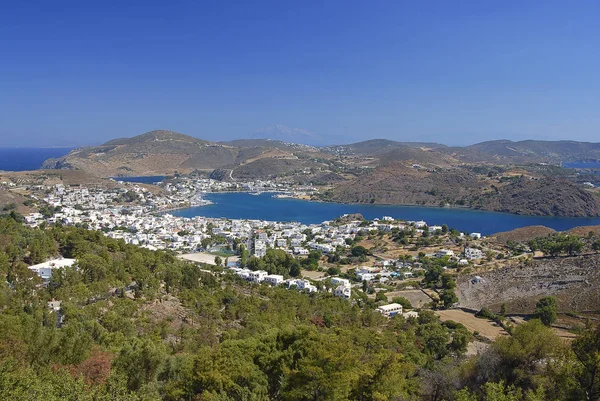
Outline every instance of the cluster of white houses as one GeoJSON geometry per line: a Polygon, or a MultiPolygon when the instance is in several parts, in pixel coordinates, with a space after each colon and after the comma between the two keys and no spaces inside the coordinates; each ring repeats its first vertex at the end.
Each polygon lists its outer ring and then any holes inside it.
{"type": "Polygon", "coordinates": [[[268,274],[268,272],[263,270],[258,270],[254,271],[249,269],[232,267],[230,270],[239,276],[249,281],[257,283],[267,283],[273,286],[284,285],[289,289],[294,288],[302,291],[311,292],[317,292],[317,287],[308,280],[304,279],[286,279],[281,275],[268,274]]]}

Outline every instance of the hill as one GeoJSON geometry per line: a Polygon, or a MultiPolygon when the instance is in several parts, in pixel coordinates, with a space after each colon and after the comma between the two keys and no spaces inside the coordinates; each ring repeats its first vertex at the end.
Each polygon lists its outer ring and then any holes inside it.
{"type": "Polygon", "coordinates": [[[558,163],[566,161],[574,161],[591,159],[594,160],[600,159],[600,143],[596,143],[569,141],[549,141],[527,140],[515,142],[507,140],[497,140],[484,142],[466,147],[465,150],[479,154],[482,159],[487,155],[497,161],[518,163],[529,162],[545,162],[558,163]]]}
{"type": "Polygon", "coordinates": [[[340,202],[417,205],[431,206],[452,205],[483,210],[529,215],[549,216],[590,217],[600,215],[600,202],[597,196],[568,181],[545,177],[534,179],[522,177],[492,179],[461,168],[452,168],[429,170],[409,167],[402,163],[396,162],[375,169],[353,180],[339,184],[325,194],[325,199],[340,202]]]}
{"type": "Polygon", "coordinates": [[[518,214],[549,216],[588,217],[600,215],[600,205],[598,197],[576,185],[568,181],[550,178],[531,179],[527,178],[521,178],[509,184],[501,187],[495,187],[495,192],[483,194],[474,207],[489,210],[518,214]]]}
{"type": "Polygon", "coordinates": [[[473,192],[483,191],[484,183],[480,181],[476,175],[465,170],[459,169],[453,169],[430,172],[425,170],[408,167],[401,163],[396,162],[375,169],[349,182],[342,183],[331,190],[331,200],[342,202],[390,204],[422,205],[437,206],[442,202],[454,202],[469,198],[473,192]]]}
{"type": "Polygon", "coordinates": [[[340,154],[364,156],[372,156],[387,152],[397,148],[416,148],[433,149],[444,148],[447,146],[438,143],[422,142],[401,142],[385,139],[374,139],[345,145],[328,146],[323,148],[325,151],[336,154],[340,154]]]}
{"type": "Polygon", "coordinates": [[[175,132],[163,130],[157,130],[130,138],[122,138],[109,141],[102,145],[77,149],[62,158],[47,160],[44,164],[44,168],[72,169],[86,171],[98,176],[107,177],[111,176],[162,175],[178,172],[188,172],[195,169],[210,170],[230,165],[237,165],[245,162],[249,159],[257,157],[272,148],[263,146],[241,147],[232,146],[210,142],[175,132]]]}

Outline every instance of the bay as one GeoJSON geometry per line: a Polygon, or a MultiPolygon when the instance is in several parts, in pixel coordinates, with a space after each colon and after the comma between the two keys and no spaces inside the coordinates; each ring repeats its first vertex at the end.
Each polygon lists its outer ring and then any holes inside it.
{"type": "Polygon", "coordinates": [[[315,202],[285,198],[273,198],[271,192],[258,195],[239,193],[216,193],[206,194],[204,198],[215,203],[211,205],[189,208],[168,212],[173,215],[183,217],[193,217],[198,216],[235,219],[252,219],[287,222],[294,221],[306,224],[314,224],[333,219],[344,214],[359,213],[369,220],[386,216],[390,216],[396,219],[413,221],[424,220],[430,225],[439,225],[446,224],[450,227],[467,232],[478,232],[486,235],[532,225],[543,225],[559,231],[563,231],[577,226],[600,225],[600,218],[576,218],[525,216],[502,213],[470,210],[465,209],[386,205],[343,204],[315,202]]]}

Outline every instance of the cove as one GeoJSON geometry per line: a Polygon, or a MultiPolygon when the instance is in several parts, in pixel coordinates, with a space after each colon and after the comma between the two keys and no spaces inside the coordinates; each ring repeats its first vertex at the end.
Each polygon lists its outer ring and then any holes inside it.
{"type": "Polygon", "coordinates": [[[286,222],[294,221],[306,224],[314,224],[333,219],[344,214],[359,213],[370,220],[387,216],[402,220],[423,220],[432,225],[446,224],[450,227],[467,232],[479,232],[485,235],[531,225],[543,225],[559,231],[567,230],[577,226],[600,225],[600,218],[579,218],[524,216],[495,212],[477,211],[464,209],[409,206],[324,203],[285,198],[273,198],[271,192],[258,195],[236,192],[238,193],[211,193],[203,196],[215,204],[184,209],[168,212],[175,216],[192,218],[198,216],[235,219],[251,219],[286,222]]]}

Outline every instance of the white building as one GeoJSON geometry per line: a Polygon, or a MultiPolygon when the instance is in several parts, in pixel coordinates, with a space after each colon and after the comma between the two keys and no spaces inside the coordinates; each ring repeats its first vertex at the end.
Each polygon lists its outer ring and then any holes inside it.
{"type": "Polygon", "coordinates": [[[455,256],[454,251],[446,249],[440,249],[435,253],[435,257],[440,258],[447,256],[451,257],[455,256]]]}
{"type": "Polygon", "coordinates": [[[402,309],[403,311],[402,305],[395,303],[391,303],[393,304],[383,305],[377,308],[376,311],[384,315],[385,316],[390,317],[395,315],[398,314],[402,315],[402,309]]]}
{"type": "Polygon", "coordinates": [[[483,253],[480,249],[474,248],[465,248],[464,252],[465,254],[466,259],[471,260],[476,259],[480,259],[483,257],[483,253]]]}
{"type": "Polygon", "coordinates": [[[264,278],[264,282],[271,284],[271,285],[276,286],[284,282],[283,276],[279,275],[266,275],[264,278]]]}
{"type": "Polygon", "coordinates": [[[345,279],[337,277],[331,277],[330,281],[333,286],[339,286],[350,287],[350,281],[347,279],[345,279]]]}
{"type": "Polygon", "coordinates": [[[309,292],[317,292],[317,290],[316,286],[312,285],[309,280],[296,280],[296,285],[299,290],[303,290],[309,292]]]}
{"type": "Polygon", "coordinates": [[[257,283],[261,283],[265,278],[268,274],[268,272],[262,270],[258,270],[256,271],[251,271],[249,274],[248,278],[249,280],[257,283]]]}
{"type": "Polygon", "coordinates": [[[294,249],[294,253],[298,255],[307,255],[309,254],[309,250],[305,248],[299,247],[295,247],[294,249]]]}
{"type": "Polygon", "coordinates": [[[339,297],[346,299],[350,299],[351,295],[351,288],[348,286],[340,285],[334,289],[334,296],[339,297]]]}
{"type": "Polygon", "coordinates": [[[29,269],[39,275],[45,282],[49,281],[52,275],[52,270],[72,266],[76,263],[76,259],[61,258],[30,266],[29,265],[29,269]]]}

